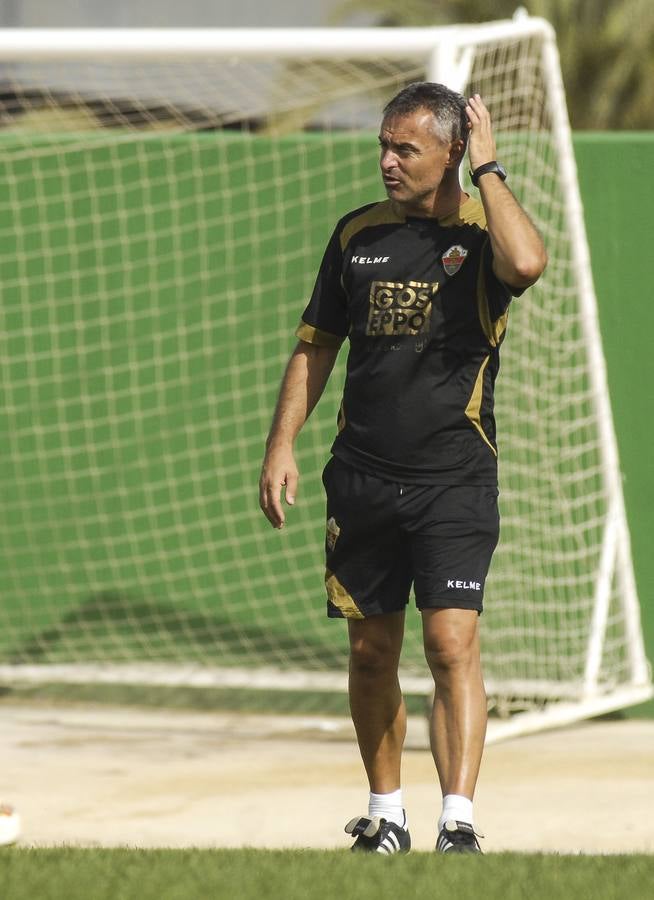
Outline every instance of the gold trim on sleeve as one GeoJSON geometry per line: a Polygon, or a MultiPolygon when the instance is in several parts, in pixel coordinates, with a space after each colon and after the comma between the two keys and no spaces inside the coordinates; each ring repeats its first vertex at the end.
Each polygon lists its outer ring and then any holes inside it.
{"type": "Polygon", "coordinates": [[[296,337],[301,340],[317,346],[330,347],[340,347],[344,339],[343,337],[327,332],[301,321],[295,332],[296,337]]]}
{"type": "Polygon", "coordinates": [[[477,281],[477,300],[479,320],[483,331],[491,347],[495,348],[499,345],[506,330],[509,316],[509,307],[495,322],[491,318],[489,306],[485,288],[484,265],[484,257],[487,251],[488,243],[488,238],[482,247],[481,258],[477,281]]]}

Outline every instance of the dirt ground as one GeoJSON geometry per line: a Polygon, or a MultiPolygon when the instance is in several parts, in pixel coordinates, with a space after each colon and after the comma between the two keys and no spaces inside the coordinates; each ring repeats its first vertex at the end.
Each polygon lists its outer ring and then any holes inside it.
{"type": "MultiPolygon", "coordinates": [[[[0,800],[14,805],[22,816],[24,846],[55,845],[161,847],[291,847],[348,848],[350,840],[342,831],[346,820],[366,810],[367,791],[351,726],[334,721],[95,708],[3,705],[0,709],[0,800]]],[[[477,828],[487,836],[481,845],[486,852],[504,850],[597,853],[654,852],[654,720],[595,721],[487,746],[475,804],[477,828]]],[[[403,772],[405,800],[415,849],[432,850],[440,801],[423,720],[410,720],[403,772]]]]}

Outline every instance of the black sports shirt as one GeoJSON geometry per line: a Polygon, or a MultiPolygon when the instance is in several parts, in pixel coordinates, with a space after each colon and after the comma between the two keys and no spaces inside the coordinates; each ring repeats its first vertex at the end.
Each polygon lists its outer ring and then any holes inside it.
{"type": "Polygon", "coordinates": [[[339,221],[325,252],[312,295],[296,333],[301,340],[320,345],[338,346],[348,336],[350,343],[343,399],[332,452],[343,461],[387,480],[410,484],[497,484],[497,467],[493,391],[499,364],[499,347],[506,330],[511,290],[497,279],[492,269],[492,255],[482,204],[469,197],[456,212],[441,220],[396,216],[389,201],[371,204],[351,212],[339,221]]]}

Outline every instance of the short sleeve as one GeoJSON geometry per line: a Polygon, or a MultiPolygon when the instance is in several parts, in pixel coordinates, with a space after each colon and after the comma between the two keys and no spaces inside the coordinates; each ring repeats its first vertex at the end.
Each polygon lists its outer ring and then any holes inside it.
{"type": "Polygon", "coordinates": [[[340,243],[340,229],[337,227],[332,235],[324,254],[318,273],[313,291],[300,323],[295,333],[299,339],[321,346],[339,346],[348,334],[350,327],[347,305],[347,298],[342,282],[343,254],[340,243]]]}

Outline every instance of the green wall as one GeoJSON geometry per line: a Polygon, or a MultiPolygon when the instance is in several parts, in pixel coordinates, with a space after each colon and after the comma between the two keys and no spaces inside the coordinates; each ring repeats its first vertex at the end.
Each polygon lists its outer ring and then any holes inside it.
{"type": "MultiPolygon", "coordinates": [[[[574,144],[597,297],[623,481],[648,658],[654,661],[654,555],[650,547],[654,530],[654,485],[652,456],[654,441],[654,360],[652,352],[654,329],[653,263],[654,253],[651,243],[654,236],[651,212],[654,207],[654,133],[627,133],[580,133],[575,135],[574,144]]],[[[654,715],[654,701],[634,709],[635,714],[654,715]]]]}
{"type": "Polygon", "coordinates": [[[296,620],[313,604],[314,548],[322,539],[322,501],[317,482],[306,527],[289,534],[283,554],[272,528],[265,531],[255,498],[261,454],[283,363],[294,341],[293,330],[314,276],[307,259],[347,201],[344,194],[356,176],[348,140],[325,141],[319,136],[273,140],[229,133],[143,136],[124,142],[54,134],[26,141],[22,135],[0,134],[0,500],[0,661],[44,663],[104,659],[213,660],[232,666],[255,648],[259,662],[295,666],[318,658],[343,670],[345,645],[336,650],[320,605],[320,624],[298,641],[296,620]],[[331,168],[343,177],[326,198],[322,173],[331,168]],[[283,605],[278,596],[280,579],[288,585],[283,605]]]}

